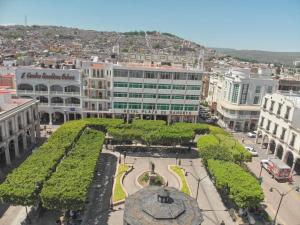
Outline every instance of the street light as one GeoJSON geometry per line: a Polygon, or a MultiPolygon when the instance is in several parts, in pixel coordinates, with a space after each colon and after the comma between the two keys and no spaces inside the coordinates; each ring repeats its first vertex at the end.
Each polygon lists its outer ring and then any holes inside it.
{"type": "Polygon", "coordinates": [[[197,182],[197,189],[196,196],[196,200],[198,200],[199,186],[201,181],[207,177],[208,177],[208,175],[204,176],[205,177],[200,178],[194,175],[193,173],[186,171],[185,174],[185,176],[188,176],[188,174],[191,174],[197,182]]]}
{"type": "Polygon", "coordinates": [[[179,155],[178,157],[179,153],[177,151],[176,156],[176,164],[177,166],[177,162],[179,155]]]}
{"type": "Polygon", "coordinates": [[[278,205],[278,206],[274,219],[274,225],[276,225],[276,221],[277,217],[282,201],[285,196],[289,194],[292,190],[297,190],[295,191],[299,192],[299,187],[297,186],[290,189],[290,190],[284,193],[280,192],[277,188],[272,187],[268,190],[271,192],[273,192],[273,190],[276,190],[280,195],[281,196],[280,201],[278,205]]]}

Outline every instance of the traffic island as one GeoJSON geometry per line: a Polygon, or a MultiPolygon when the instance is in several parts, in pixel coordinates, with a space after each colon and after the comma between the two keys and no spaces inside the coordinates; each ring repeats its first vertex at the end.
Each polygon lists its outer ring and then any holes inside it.
{"type": "Polygon", "coordinates": [[[179,181],[180,185],[180,190],[184,193],[188,195],[192,195],[191,194],[190,188],[187,182],[186,178],[184,174],[184,170],[178,166],[176,165],[169,165],[168,167],[169,171],[173,173],[179,181]]]}

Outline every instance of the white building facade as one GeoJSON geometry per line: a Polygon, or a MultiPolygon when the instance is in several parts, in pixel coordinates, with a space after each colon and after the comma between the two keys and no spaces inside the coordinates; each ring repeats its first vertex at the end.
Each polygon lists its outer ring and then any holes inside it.
{"type": "Polygon", "coordinates": [[[4,94],[0,96],[0,167],[9,166],[15,160],[20,157],[27,151],[33,147],[37,140],[40,136],[40,129],[38,109],[38,101],[31,99],[13,99],[10,94],[4,94]]]}
{"type": "Polygon", "coordinates": [[[42,123],[60,123],[69,120],[89,117],[122,118],[128,120],[137,117],[144,119],[163,119],[169,122],[183,121],[196,122],[199,112],[199,107],[202,90],[202,80],[203,72],[199,70],[190,70],[178,68],[164,67],[156,67],[136,65],[123,65],[104,63],[85,62],[81,64],[81,70],[66,69],[20,68],[16,70],[17,90],[17,96],[34,98],[40,101],[39,109],[42,123]]]}
{"type": "Polygon", "coordinates": [[[279,92],[277,93],[269,94],[265,96],[262,103],[261,112],[258,129],[257,128],[258,133],[262,135],[262,138],[257,138],[255,142],[261,141],[262,148],[266,148],[267,152],[282,160],[286,163],[292,168],[293,173],[295,169],[298,174],[300,174],[300,102],[300,95],[290,92],[279,92]]]}
{"type": "Polygon", "coordinates": [[[210,105],[216,111],[215,113],[219,120],[219,124],[223,127],[237,131],[242,131],[255,130],[259,119],[261,101],[265,94],[272,93],[278,89],[278,81],[271,78],[270,73],[266,71],[260,71],[256,74],[252,74],[249,68],[232,68],[227,71],[229,72],[221,73],[223,72],[215,73],[210,79],[210,83],[207,100],[210,105]]]}
{"type": "Polygon", "coordinates": [[[16,74],[17,96],[25,98],[31,98],[39,100],[39,111],[41,119],[41,123],[48,123],[52,124],[64,122],[68,120],[79,119],[82,117],[82,81],[80,71],[73,69],[51,69],[41,68],[21,67],[16,70],[16,74]]]}

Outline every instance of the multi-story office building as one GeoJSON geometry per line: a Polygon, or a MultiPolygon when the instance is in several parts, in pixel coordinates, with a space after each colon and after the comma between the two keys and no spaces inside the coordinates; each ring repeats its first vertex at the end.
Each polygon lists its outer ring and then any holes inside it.
{"type": "Polygon", "coordinates": [[[40,100],[40,107],[41,121],[47,123],[63,122],[67,120],[76,119],[83,117],[114,117],[123,118],[128,120],[132,118],[137,117],[144,119],[163,119],[169,122],[182,121],[196,122],[199,111],[199,106],[202,89],[202,71],[167,67],[158,67],[135,65],[123,65],[104,63],[98,63],[86,62],[81,64],[81,70],[69,69],[22,68],[17,69],[16,73],[17,85],[17,92],[18,96],[35,98],[40,100]]]}
{"type": "Polygon", "coordinates": [[[169,122],[183,121],[196,122],[199,111],[199,106],[202,88],[202,71],[192,70],[187,70],[175,68],[128,66],[122,66],[114,65],[113,69],[112,86],[111,84],[112,113],[117,116],[126,115],[127,118],[134,117],[157,119],[163,119],[169,122]]]}
{"type": "Polygon", "coordinates": [[[36,142],[36,138],[40,138],[40,133],[38,111],[38,101],[31,99],[20,99],[12,98],[10,94],[1,94],[0,97],[0,167],[5,167],[3,166],[9,165],[17,158],[21,156],[26,150],[31,149],[35,142],[36,142]]]}
{"type": "Polygon", "coordinates": [[[82,118],[82,78],[79,70],[71,69],[58,69],[21,67],[16,70],[17,95],[24,98],[33,98],[39,100],[39,110],[41,121],[41,123],[60,123],[69,120],[82,118]]]}
{"type": "Polygon", "coordinates": [[[278,87],[278,80],[272,79],[270,71],[260,70],[256,74],[252,74],[249,68],[232,68],[223,74],[222,70],[211,76],[209,90],[207,99],[210,105],[216,109],[216,114],[219,120],[220,125],[227,128],[238,131],[256,130],[258,120],[259,118],[261,101],[265,94],[274,92],[278,87]]]}
{"type": "Polygon", "coordinates": [[[300,97],[299,93],[287,92],[279,92],[271,94],[267,94],[264,98],[262,102],[260,119],[259,120],[258,133],[256,141],[257,143],[260,136],[262,137],[261,143],[262,147],[266,148],[268,152],[281,159],[288,164],[292,168],[292,172],[296,170],[299,175],[300,173],[300,117],[299,119],[300,111],[300,97]]]}

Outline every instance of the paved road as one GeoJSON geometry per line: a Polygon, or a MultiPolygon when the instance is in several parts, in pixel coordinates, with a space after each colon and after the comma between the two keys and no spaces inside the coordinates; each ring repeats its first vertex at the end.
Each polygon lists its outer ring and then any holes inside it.
{"type": "MultiPolygon", "coordinates": [[[[278,204],[280,200],[280,195],[276,192],[269,192],[270,187],[275,187],[281,191],[281,192],[285,192],[289,191],[292,187],[300,184],[298,177],[296,178],[296,182],[294,185],[290,185],[287,183],[280,183],[273,179],[263,168],[262,173],[263,181],[262,185],[265,195],[265,203],[267,206],[267,212],[274,218],[278,204]]],[[[300,193],[296,192],[297,191],[293,191],[285,197],[282,203],[278,216],[280,222],[285,225],[300,225],[300,193]]],[[[267,154],[266,149],[261,149],[259,144],[255,144],[255,139],[246,137],[245,133],[234,133],[234,135],[239,141],[245,136],[245,141],[244,145],[249,145],[254,147],[258,152],[259,156],[253,158],[252,162],[247,164],[251,171],[258,176],[260,171],[260,160],[268,158],[267,154]]]]}

